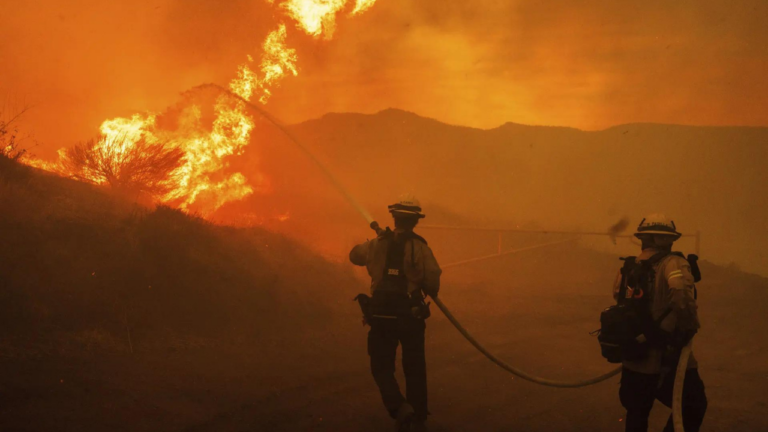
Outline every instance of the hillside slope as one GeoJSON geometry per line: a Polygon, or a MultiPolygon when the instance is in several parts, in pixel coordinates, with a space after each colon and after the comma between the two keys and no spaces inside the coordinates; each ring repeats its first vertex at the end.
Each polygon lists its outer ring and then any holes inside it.
{"type": "Polygon", "coordinates": [[[31,341],[27,336],[36,333],[38,345],[81,342],[119,351],[149,349],[151,345],[195,340],[213,344],[223,340],[266,337],[274,324],[300,329],[330,316],[335,302],[325,300],[325,287],[332,286],[351,295],[359,285],[348,268],[324,260],[297,243],[260,228],[238,229],[220,226],[166,207],[151,210],[127,203],[95,187],[48,174],[0,158],[0,338],[31,341]]]}

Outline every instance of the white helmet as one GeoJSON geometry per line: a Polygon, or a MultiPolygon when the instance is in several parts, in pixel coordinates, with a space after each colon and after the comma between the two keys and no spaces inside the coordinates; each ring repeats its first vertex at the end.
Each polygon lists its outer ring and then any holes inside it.
{"type": "Polygon", "coordinates": [[[400,196],[397,203],[388,206],[389,212],[394,216],[415,216],[419,218],[424,218],[425,216],[422,212],[419,200],[412,194],[408,193],[400,196]]]}
{"type": "Polygon", "coordinates": [[[637,237],[648,234],[663,235],[668,235],[675,236],[675,239],[679,238],[682,234],[677,231],[674,221],[668,219],[665,215],[658,213],[652,214],[643,219],[639,225],[635,234],[633,234],[637,237]]]}

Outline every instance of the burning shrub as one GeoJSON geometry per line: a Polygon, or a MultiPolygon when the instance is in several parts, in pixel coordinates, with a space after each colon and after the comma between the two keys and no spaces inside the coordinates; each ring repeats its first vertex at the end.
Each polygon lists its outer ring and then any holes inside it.
{"type": "Polygon", "coordinates": [[[75,145],[63,151],[62,156],[63,165],[68,174],[79,180],[100,184],[107,184],[116,190],[124,192],[144,192],[156,196],[160,196],[173,189],[179,169],[183,164],[184,151],[176,147],[169,146],[163,143],[149,143],[142,139],[132,144],[123,136],[112,139],[104,137],[75,145]]]}
{"type": "Polygon", "coordinates": [[[17,137],[18,137],[18,130],[13,125],[14,121],[18,119],[27,110],[23,108],[20,112],[9,119],[3,119],[3,112],[0,110],[0,156],[16,161],[20,160],[27,151],[20,147],[17,137]]]}
{"type": "Polygon", "coordinates": [[[20,148],[16,140],[16,135],[15,131],[9,131],[6,124],[0,121],[0,156],[16,161],[22,158],[25,153],[25,150],[20,148]]]}

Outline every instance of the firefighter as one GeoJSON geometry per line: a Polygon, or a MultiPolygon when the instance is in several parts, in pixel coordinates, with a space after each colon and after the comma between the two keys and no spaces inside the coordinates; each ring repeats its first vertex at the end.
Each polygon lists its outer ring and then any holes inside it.
{"type": "MultiPolygon", "coordinates": [[[[698,318],[693,274],[699,274],[695,261],[686,260],[681,254],[672,253],[672,245],[681,236],[673,222],[661,214],[653,214],[642,220],[634,235],[641,241],[642,251],[636,259],[639,263],[645,260],[652,264],[654,274],[647,293],[634,292],[625,290],[627,298],[647,296],[646,304],[664,342],[650,345],[647,353],[640,359],[624,360],[620,389],[620,400],[627,412],[625,431],[630,432],[647,432],[649,414],[656,399],[668,407],[672,405],[672,394],[677,362],[681,349],[693,336],[700,327],[698,318]],[[691,262],[696,266],[692,273],[691,262]]],[[[697,362],[692,353],[688,361],[683,390],[682,413],[685,432],[699,432],[707,406],[704,385],[699,375],[697,362]]],[[[620,274],[614,284],[614,297],[618,296],[622,279],[620,274]]],[[[674,432],[671,415],[663,431],[674,432]]]]}
{"type": "Polygon", "coordinates": [[[353,264],[366,267],[371,279],[371,298],[364,295],[357,296],[363,309],[365,322],[370,325],[367,342],[372,375],[380,391],[383,402],[391,417],[395,419],[398,431],[426,431],[425,424],[428,415],[427,398],[427,383],[425,353],[425,320],[429,315],[429,309],[424,300],[425,295],[436,297],[439,291],[441,270],[427,242],[413,231],[420,219],[425,217],[418,200],[409,193],[400,197],[399,201],[388,208],[394,220],[395,230],[381,230],[377,238],[355,246],[350,253],[350,260],[353,264]],[[398,344],[402,345],[402,365],[406,383],[406,396],[402,395],[395,376],[395,363],[398,344]]]}

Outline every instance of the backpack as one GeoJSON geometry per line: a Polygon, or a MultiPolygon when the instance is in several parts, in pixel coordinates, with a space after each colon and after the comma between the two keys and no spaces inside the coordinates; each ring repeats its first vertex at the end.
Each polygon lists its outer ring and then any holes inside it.
{"type": "MultiPolygon", "coordinates": [[[[667,308],[658,319],[654,320],[651,314],[651,298],[656,282],[656,265],[671,254],[686,258],[681,252],[660,252],[646,260],[637,261],[636,257],[621,258],[624,262],[621,272],[621,283],[616,305],[607,308],[601,314],[601,328],[596,331],[602,354],[610,363],[619,363],[625,360],[638,360],[644,358],[651,347],[664,347],[671,343],[670,334],[662,330],[659,325],[671,311],[671,307],[667,308]]],[[[686,259],[690,265],[695,284],[701,280],[701,274],[698,264],[698,256],[690,253],[686,259]]],[[[697,291],[694,285],[694,299],[697,299],[697,291]]]]}
{"type": "Polygon", "coordinates": [[[610,363],[619,363],[625,360],[639,360],[645,357],[651,347],[665,347],[668,336],[658,325],[672,311],[671,306],[655,321],[652,316],[650,304],[656,281],[655,266],[671,252],[659,252],[648,259],[639,261],[634,256],[621,258],[624,262],[621,272],[621,283],[616,304],[604,310],[600,316],[601,327],[597,332],[602,354],[610,363]]]}
{"type": "Polygon", "coordinates": [[[372,298],[364,294],[360,294],[355,298],[359,303],[365,319],[368,323],[373,319],[392,319],[409,317],[414,318],[425,319],[430,316],[429,304],[425,304],[424,299],[420,292],[416,292],[411,295],[408,291],[408,281],[405,274],[405,250],[407,242],[411,239],[412,257],[414,253],[414,243],[417,239],[425,243],[424,239],[411,231],[396,236],[391,230],[387,229],[382,235],[381,239],[385,239],[387,243],[386,260],[382,279],[373,291],[372,298]]]}

